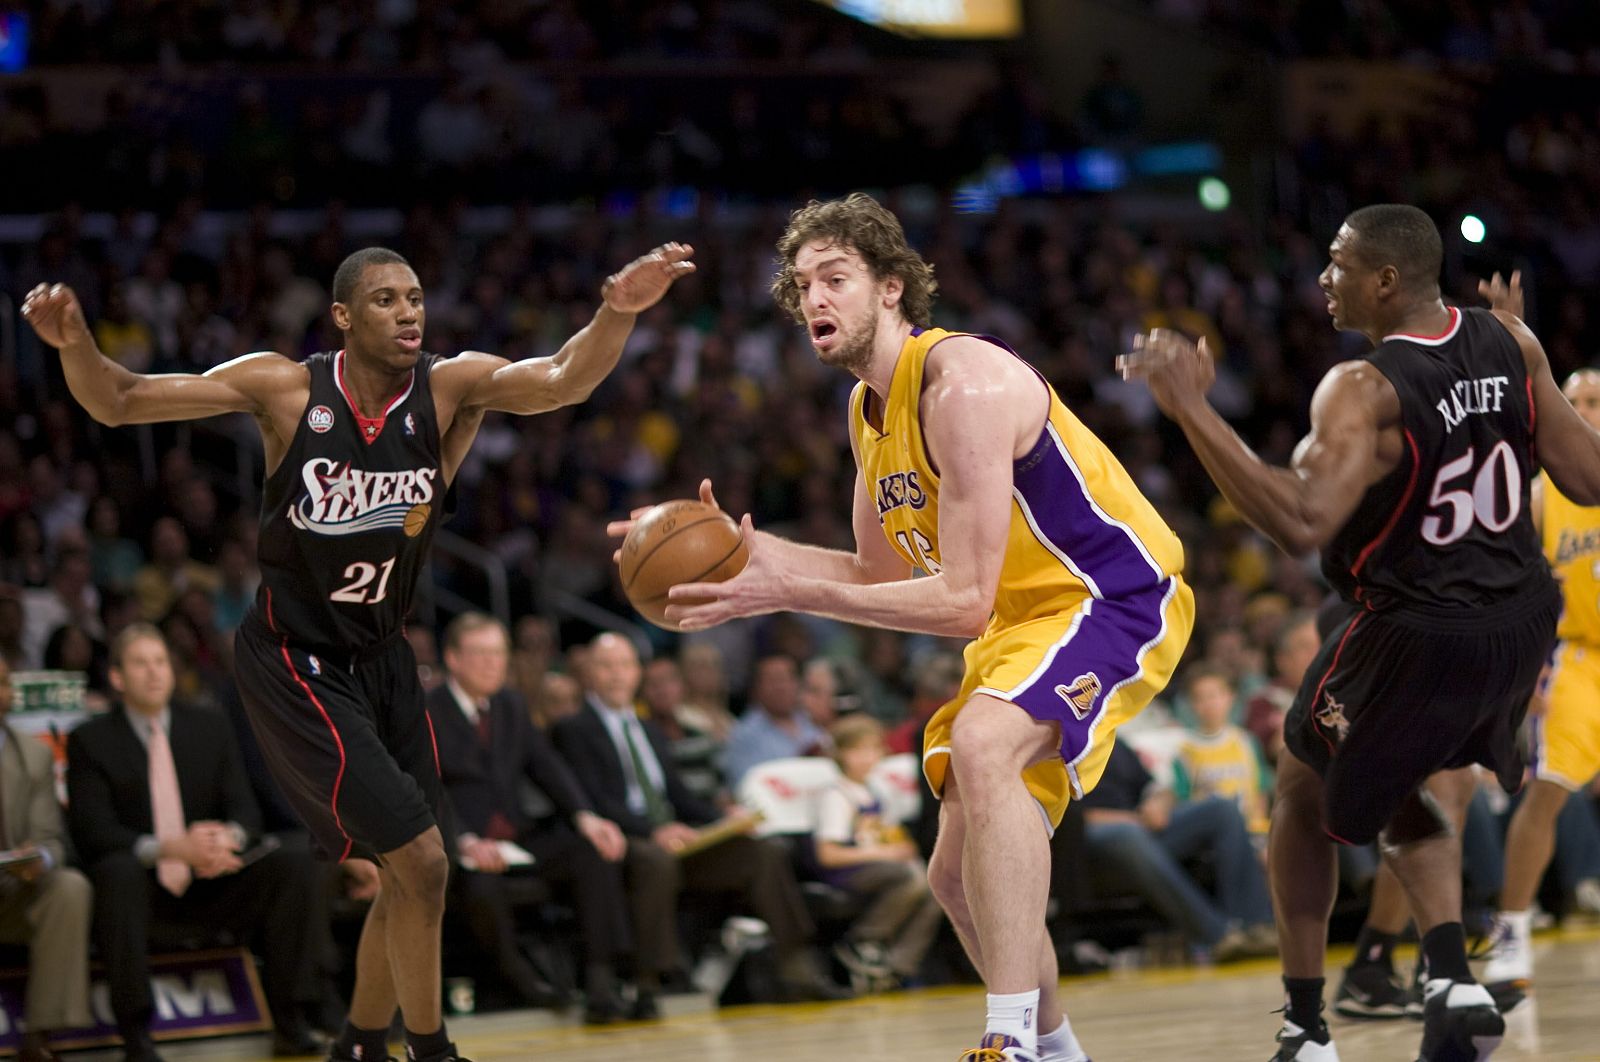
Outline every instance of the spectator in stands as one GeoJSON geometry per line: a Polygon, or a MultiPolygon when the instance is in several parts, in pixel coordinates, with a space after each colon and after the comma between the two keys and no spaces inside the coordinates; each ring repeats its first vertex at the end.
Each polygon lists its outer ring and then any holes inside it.
{"type": "Polygon", "coordinates": [[[937,710],[956,696],[963,676],[963,663],[960,654],[940,651],[929,655],[915,671],[912,700],[909,705],[907,718],[898,724],[889,732],[886,743],[887,751],[893,754],[915,752],[920,759],[922,751],[919,737],[929,719],[937,710]]]}
{"type": "Polygon", "coordinates": [[[151,532],[150,561],[137,572],[134,581],[134,592],[139,601],[141,615],[147,622],[159,622],[169,611],[183,592],[192,587],[208,594],[214,593],[220,581],[214,568],[191,558],[188,534],[175,517],[165,516],[156,520],[151,532]]]}
{"type": "Polygon", "coordinates": [[[823,880],[860,898],[865,905],[833,952],[864,988],[887,986],[914,978],[943,920],[943,910],[929,888],[926,865],[903,825],[884,816],[882,802],[866,783],[885,753],[882,724],[859,712],[837,722],[831,730],[833,757],[840,769],[840,781],[819,796],[817,826],[814,832],[816,860],[823,880]]]}
{"type": "Polygon", "coordinates": [[[45,539],[39,519],[31,512],[24,509],[12,513],[4,525],[0,525],[0,581],[24,588],[43,587],[48,581],[51,569],[45,549],[45,539]]]}
{"type": "Polygon", "coordinates": [[[1171,790],[1156,786],[1137,755],[1124,741],[1116,742],[1100,784],[1081,801],[1086,811],[1086,839],[1092,874],[1102,891],[1133,889],[1175,927],[1219,961],[1276,953],[1276,937],[1264,870],[1251,845],[1243,817],[1234,803],[1221,797],[1177,807],[1171,790]],[[1208,897],[1183,863],[1203,855],[1210,856],[1216,880],[1216,897],[1208,897]]]}
{"type": "Polygon", "coordinates": [[[535,1006],[562,1002],[520,949],[508,876],[525,872],[562,886],[577,913],[585,961],[586,1021],[601,1025],[622,1015],[615,984],[615,963],[630,948],[621,866],[627,843],[616,824],[595,814],[587,795],[546,734],[533,726],[521,696],[506,686],[509,660],[508,634],[498,619],[470,611],[452,620],[444,635],[445,683],[428,694],[429,713],[436,727],[441,776],[459,828],[454,858],[466,921],[479,946],[524,1001],[535,1006]],[[512,842],[534,859],[531,869],[509,864],[500,842],[512,842]]]}
{"type": "Polygon", "coordinates": [[[723,653],[715,642],[695,640],[687,643],[678,655],[685,686],[683,718],[686,724],[712,736],[719,743],[726,743],[736,722],[730,706],[729,678],[723,653]]]}
{"type": "Polygon", "coordinates": [[[1261,688],[1247,703],[1244,724],[1259,744],[1269,764],[1275,764],[1283,746],[1283,721],[1307,670],[1320,647],[1315,614],[1299,611],[1284,621],[1273,646],[1273,677],[1269,684],[1261,688]]]}
{"type": "Polygon", "coordinates": [[[800,704],[805,717],[820,730],[828,732],[839,717],[839,681],[837,669],[832,661],[824,657],[816,657],[806,662],[800,673],[800,704]]]}
{"type": "Polygon", "coordinates": [[[111,495],[100,495],[91,505],[89,513],[90,546],[92,577],[95,585],[104,591],[126,594],[131,590],[135,576],[144,563],[143,553],[135,541],[122,536],[121,510],[116,500],[111,495]]]}
{"type": "Polygon", "coordinates": [[[1254,737],[1231,722],[1236,697],[1227,676],[1221,669],[1202,662],[1191,669],[1184,682],[1196,722],[1188,730],[1174,760],[1174,793],[1180,804],[1204,801],[1217,796],[1231,801],[1238,807],[1258,851],[1264,851],[1268,826],[1266,775],[1254,737]]]}
{"type": "Polygon", "coordinates": [[[52,634],[61,626],[75,624],[97,639],[105,634],[100,617],[100,594],[91,581],[91,563],[87,550],[74,546],[59,551],[47,587],[23,590],[21,598],[24,616],[22,647],[26,667],[42,667],[44,651],[52,634]]]}
{"type": "Polygon", "coordinates": [[[769,656],[758,659],[746,709],[730,735],[723,758],[723,773],[735,792],[745,774],[753,767],[775,759],[820,754],[828,748],[827,734],[813,723],[802,710],[798,672],[794,659],[784,656],[769,656]]]}
{"type": "Polygon", "coordinates": [[[95,938],[110,986],[111,1005],[123,1040],[125,1062],[159,1059],[148,1031],[154,1007],[147,960],[151,942],[180,943],[225,929],[249,944],[263,960],[266,995],[274,1018],[273,1054],[296,1055],[320,1051],[324,1045],[309,1030],[302,1010],[318,1001],[308,997],[316,932],[309,917],[316,880],[309,852],[260,845],[261,818],[226,717],[171,704],[175,680],[164,637],[153,626],[135,623],[118,634],[111,651],[111,682],[122,699],[117,709],[79,725],[67,741],[70,832],[95,886],[95,938]]]}
{"type": "Polygon", "coordinates": [[[11,668],[19,669],[27,666],[22,640],[25,624],[22,604],[17,593],[0,586],[0,658],[11,668]]]}
{"type": "Polygon", "coordinates": [[[657,657],[645,665],[641,690],[642,716],[658,725],[670,743],[671,755],[686,787],[700,799],[719,805],[729,802],[718,763],[723,753],[723,745],[714,735],[698,728],[699,715],[688,708],[684,700],[685,690],[681,669],[676,661],[669,657],[657,657]]]}
{"type": "Polygon", "coordinates": [[[229,636],[237,629],[256,594],[260,580],[260,574],[254,559],[254,552],[238,539],[231,537],[222,542],[218,560],[218,584],[211,597],[217,631],[229,636]]]}
{"type": "Polygon", "coordinates": [[[89,935],[93,912],[93,898],[88,879],[67,865],[61,811],[56,798],[54,764],[50,749],[32,736],[14,731],[8,719],[13,697],[10,665],[0,658],[0,850],[9,856],[0,877],[0,941],[29,947],[28,982],[24,1012],[26,1025],[16,1056],[18,1062],[50,1062],[58,1057],[47,1048],[52,1031],[90,1026],[88,963],[89,935]]]}
{"type": "Polygon", "coordinates": [[[618,823],[628,837],[626,869],[637,946],[636,969],[641,993],[652,993],[662,977],[676,969],[678,950],[676,910],[681,892],[738,893],[744,907],[769,925],[779,963],[782,992],[793,999],[837,999],[850,995],[825,977],[810,947],[815,931],[793,872],[788,848],[780,842],[740,834],[686,856],[676,854],[698,836],[695,827],[711,823],[720,815],[718,808],[695,797],[679,777],[660,729],[638,717],[634,703],[642,677],[637,652],[627,639],[607,632],[591,642],[585,661],[586,704],[577,714],[554,725],[553,734],[601,815],[618,823]]]}
{"type": "Polygon", "coordinates": [[[561,672],[552,671],[546,673],[541,682],[538,703],[530,708],[530,715],[536,725],[547,729],[577,714],[583,708],[584,694],[582,684],[571,676],[561,672]]]}

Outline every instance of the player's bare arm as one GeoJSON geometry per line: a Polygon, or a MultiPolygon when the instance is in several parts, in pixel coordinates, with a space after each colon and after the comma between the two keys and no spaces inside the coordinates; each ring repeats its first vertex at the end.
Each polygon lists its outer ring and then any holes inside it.
{"type": "Polygon", "coordinates": [[[442,459],[447,479],[452,479],[487,411],[531,415],[584,401],[615,367],[639,313],[655,305],[677,279],[695,271],[692,246],[670,242],[631,262],[604,282],[601,292],[602,302],[590,323],[569,338],[553,356],[515,361],[473,350],[438,363],[431,374],[442,433],[442,459]]]}
{"type": "Polygon", "coordinates": [[[1324,378],[1312,400],[1312,431],[1298,446],[1290,469],[1278,468],[1263,462],[1205,399],[1216,370],[1206,347],[1168,330],[1158,330],[1143,338],[1127,372],[1146,379],[1160,408],[1180,426],[1217,486],[1245,519],[1287,552],[1298,556],[1327,544],[1355,511],[1367,488],[1395,467],[1400,456],[1397,433],[1393,430],[1399,419],[1399,398],[1383,374],[1364,362],[1351,362],[1335,367],[1324,378]]]}
{"type": "MultiPolygon", "coordinates": [[[[685,584],[670,591],[669,599],[708,598],[706,605],[668,605],[667,616],[687,629],[701,629],[736,618],[784,610],[801,611],[872,626],[950,636],[974,636],[981,632],[990,614],[1006,548],[1011,509],[1011,464],[1018,452],[1037,439],[1046,408],[1044,387],[1020,361],[989,343],[968,337],[955,337],[940,344],[927,358],[921,413],[931,457],[940,469],[939,539],[929,578],[865,584],[785,571],[756,547],[742,573],[723,584],[685,584]]],[[[858,540],[865,537],[858,522],[858,540]]]]}
{"type": "Polygon", "coordinates": [[[1585,506],[1600,505],[1600,434],[1588,425],[1565,397],[1554,379],[1545,353],[1538,339],[1519,318],[1498,306],[1492,311],[1514,338],[1522,351],[1531,384],[1535,419],[1535,443],[1540,461],[1557,488],[1572,501],[1585,506]]]}
{"type": "Polygon", "coordinates": [[[269,471],[276,466],[290,441],[309,394],[309,376],[304,367],[276,353],[262,352],[245,355],[200,374],[137,374],[102,355],[86,323],[78,299],[69,286],[40,284],[27,295],[21,311],[42,341],[59,349],[65,379],[73,396],[97,422],[110,426],[190,420],[240,411],[254,415],[263,434],[269,471]]]}

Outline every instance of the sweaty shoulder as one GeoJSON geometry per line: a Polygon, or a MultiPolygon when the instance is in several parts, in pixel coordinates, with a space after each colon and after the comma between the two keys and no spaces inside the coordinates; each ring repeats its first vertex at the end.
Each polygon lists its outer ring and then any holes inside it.
{"type": "Polygon", "coordinates": [[[925,425],[936,412],[939,420],[951,419],[987,429],[1009,428],[1014,456],[1020,456],[1035,442],[1051,406],[1044,380],[1016,354],[994,343],[971,335],[956,335],[938,342],[927,354],[924,369],[921,408],[925,425]]]}
{"type": "Polygon", "coordinates": [[[1392,382],[1376,365],[1366,360],[1354,360],[1338,364],[1328,371],[1313,396],[1313,410],[1345,409],[1352,407],[1370,411],[1381,426],[1398,421],[1400,414],[1399,396],[1392,382]]]}

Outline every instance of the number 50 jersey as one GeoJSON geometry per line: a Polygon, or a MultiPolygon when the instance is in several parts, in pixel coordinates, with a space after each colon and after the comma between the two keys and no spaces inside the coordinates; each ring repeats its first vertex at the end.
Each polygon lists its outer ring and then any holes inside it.
{"type": "Polygon", "coordinates": [[[258,547],[262,580],[255,607],[269,627],[295,644],[344,653],[357,652],[396,635],[403,627],[445,498],[436,412],[428,378],[438,355],[422,354],[407,381],[376,420],[359,415],[344,386],[344,351],[309,356],[310,398],[285,457],[265,481],[258,547]]]}
{"type": "Polygon", "coordinates": [[[1512,335],[1489,310],[1449,307],[1449,326],[1436,336],[1390,335],[1365,359],[1388,379],[1400,398],[1403,457],[1395,469],[1368,489],[1357,509],[1323,554],[1323,573],[1342,597],[1375,612],[1396,609],[1461,612],[1552,589],[1552,582],[1529,511],[1529,484],[1538,467],[1533,444],[1536,412],[1524,358],[1512,335]]]}

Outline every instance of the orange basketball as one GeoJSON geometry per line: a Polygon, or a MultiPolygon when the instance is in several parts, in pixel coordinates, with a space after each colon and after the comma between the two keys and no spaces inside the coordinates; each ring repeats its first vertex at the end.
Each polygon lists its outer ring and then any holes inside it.
{"type": "Polygon", "coordinates": [[[695,500],[674,500],[654,506],[636,521],[621,546],[620,571],[624,591],[632,604],[647,620],[670,631],[678,629],[664,618],[668,589],[681,583],[725,581],[742,571],[748,560],[748,551],[738,524],[720,509],[695,500]]]}

